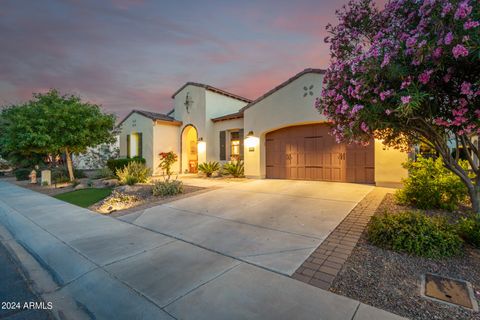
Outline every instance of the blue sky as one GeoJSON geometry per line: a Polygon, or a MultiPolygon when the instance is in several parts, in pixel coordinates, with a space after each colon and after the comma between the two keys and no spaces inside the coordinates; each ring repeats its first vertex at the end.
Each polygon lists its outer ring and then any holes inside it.
{"type": "Polygon", "coordinates": [[[42,92],[55,87],[63,92],[79,94],[82,98],[102,105],[106,111],[115,113],[121,117],[134,108],[163,112],[172,108],[171,94],[187,81],[206,83],[253,99],[305,68],[327,68],[329,59],[328,47],[324,42],[326,23],[335,22],[334,11],[346,1],[323,0],[271,1],[180,1],[104,0],[44,0],[40,1],[0,0],[0,38],[2,42],[0,53],[0,106],[29,100],[33,92],[42,92]]]}

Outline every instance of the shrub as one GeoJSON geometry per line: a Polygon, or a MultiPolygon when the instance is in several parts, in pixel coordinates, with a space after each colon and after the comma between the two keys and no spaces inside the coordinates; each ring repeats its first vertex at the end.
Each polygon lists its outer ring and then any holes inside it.
{"type": "Polygon", "coordinates": [[[29,176],[32,170],[33,169],[24,168],[20,168],[16,170],[15,169],[14,175],[15,173],[16,180],[19,181],[29,180],[29,176]]]}
{"type": "Polygon", "coordinates": [[[415,255],[433,258],[449,257],[459,253],[463,242],[456,232],[455,227],[448,223],[446,219],[439,217],[430,217],[418,212],[402,212],[394,214],[386,214],[379,216],[374,216],[371,221],[368,228],[368,240],[373,244],[384,248],[415,255]]]}
{"type": "Polygon", "coordinates": [[[59,167],[60,168],[55,168],[51,169],[51,173],[52,183],[60,183],[69,182],[70,180],[67,170],[65,168],[59,167]]]}
{"type": "MultiPolygon", "coordinates": [[[[86,178],[87,176],[83,170],[78,169],[74,169],[74,177],[77,179],[86,178]]],[[[67,172],[68,174],[68,171],[67,172]]]]}
{"type": "Polygon", "coordinates": [[[203,173],[208,177],[211,177],[213,173],[219,171],[220,169],[220,165],[218,162],[214,161],[209,161],[211,162],[205,162],[198,165],[198,170],[203,173]]]}
{"type": "MultiPolygon", "coordinates": [[[[404,187],[395,194],[398,202],[408,205],[413,205],[421,209],[428,209],[437,208],[449,210],[453,210],[458,207],[459,203],[465,200],[468,194],[468,190],[459,177],[446,168],[440,158],[436,159],[419,157],[416,161],[408,161],[403,165],[409,172],[409,177],[403,180],[404,187]]],[[[460,164],[466,169],[468,165],[465,161],[460,164]]]]}
{"type": "Polygon", "coordinates": [[[233,162],[229,162],[223,165],[223,171],[227,174],[229,174],[236,178],[245,176],[244,175],[244,166],[243,161],[231,161],[233,162]]]}
{"type": "Polygon", "coordinates": [[[107,166],[112,172],[116,173],[118,169],[122,169],[131,162],[139,162],[145,164],[146,160],[144,158],[136,157],[132,157],[134,158],[129,158],[109,159],[107,162],[107,166]]]}
{"type": "Polygon", "coordinates": [[[96,179],[102,179],[115,178],[115,176],[113,172],[107,167],[100,169],[95,172],[94,177],[96,179]]]}
{"type": "Polygon", "coordinates": [[[7,170],[11,169],[11,165],[10,164],[7,160],[0,158],[0,170],[7,170]]]}
{"type": "Polygon", "coordinates": [[[457,225],[458,234],[468,243],[480,249],[480,223],[477,219],[471,218],[461,218],[457,225]]]}
{"type": "Polygon", "coordinates": [[[160,162],[159,166],[164,172],[164,173],[167,177],[167,179],[169,179],[173,172],[172,172],[171,168],[173,164],[174,163],[178,160],[178,156],[172,151],[168,152],[162,152],[159,154],[160,158],[160,162]]]}
{"type": "Polygon", "coordinates": [[[151,176],[151,169],[147,167],[142,163],[133,161],[128,163],[124,168],[116,170],[116,174],[119,178],[119,183],[124,184],[133,185],[137,183],[144,183],[148,182],[151,176]]]}
{"type": "Polygon", "coordinates": [[[159,181],[155,182],[155,183],[152,190],[152,194],[155,196],[171,196],[176,195],[180,193],[183,193],[183,182],[179,180],[165,180],[163,181],[159,181]]]}
{"type": "Polygon", "coordinates": [[[55,179],[52,179],[52,182],[56,184],[58,184],[70,182],[70,178],[67,176],[61,176],[55,179]]]}

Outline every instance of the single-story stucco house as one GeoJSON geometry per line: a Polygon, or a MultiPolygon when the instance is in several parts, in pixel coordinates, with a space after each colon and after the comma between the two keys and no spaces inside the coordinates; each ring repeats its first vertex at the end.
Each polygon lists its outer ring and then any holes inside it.
{"type": "Polygon", "coordinates": [[[397,186],[408,173],[400,165],[408,159],[408,154],[392,149],[386,149],[379,140],[366,147],[337,143],[329,133],[328,120],[314,108],[315,97],[320,96],[324,70],[318,69],[306,69],[266,93],[254,101],[208,85],[192,82],[188,82],[173,94],[174,109],[166,114],[138,110],[134,110],[120,122],[120,157],[140,156],[146,159],[146,164],[152,168],[155,176],[161,174],[159,153],[173,151],[179,155],[179,161],[175,164],[174,171],[181,173],[196,173],[199,162],[212,161],[224,162],[237,159],[245,162],[245,176],[253,178],[271,178],[333,181],[363,183],[372,183],[383,186],[397,186]]]}

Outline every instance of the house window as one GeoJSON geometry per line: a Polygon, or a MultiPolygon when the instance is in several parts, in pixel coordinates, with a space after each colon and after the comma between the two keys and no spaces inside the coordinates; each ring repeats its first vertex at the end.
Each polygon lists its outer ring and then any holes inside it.
{"type": "Polygon", "coordinates": [[[127,157],[129,158],[138,157],[142,157],[142,133],[138,132],[134,132],[129,135],[127,135],[127,157]]]}
{"type": "Polygon", "coordinates": [[[232,161],[236,161],[240,159],[240,141],[239,132],[231,132],[230,143],[231,147],[230,152],[230,157],[232,161]]]}

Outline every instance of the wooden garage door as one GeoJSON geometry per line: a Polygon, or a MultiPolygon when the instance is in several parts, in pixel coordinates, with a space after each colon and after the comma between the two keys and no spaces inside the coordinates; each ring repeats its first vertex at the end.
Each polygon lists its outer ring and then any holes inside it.
{"type": "Polygon", "coordinates": [[[266,178],[317,180],[365,183],[374,183],[374,144],[372,143],[368,146],[338,144],[329,133],[329,127],[323,124],[288,127],[266,134],[266,178]]]}

